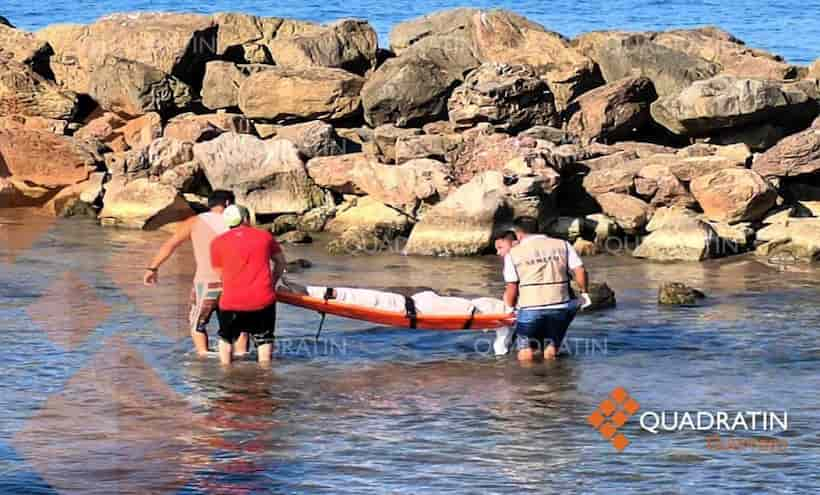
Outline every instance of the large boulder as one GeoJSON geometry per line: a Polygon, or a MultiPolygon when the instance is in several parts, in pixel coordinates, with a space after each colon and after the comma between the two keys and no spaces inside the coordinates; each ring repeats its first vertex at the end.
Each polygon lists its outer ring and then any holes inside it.
{"type": "Polygon", "coordinates": [[[469,74],[464,83],[454,90],[448,101],[449,120],[457,127],[472,127],[481,122],[488,122],[498,129],[507,132],[514,132],[537,125],[557,125],[559,120],[555,107],[554,97],[545,81],[541,79],[531,66],[487,63],[469,74]]]}
{"type": "Polygon", "coordinates": [[[339,213],[329,222],[326,228],[329,232],[340,233],[352,228],[362,228],[373,230],[378,227],[387,227],[403,233],[411,223],[408,216],[372,197],[365,196],[356,199],[350,207],[339,213]]]}
{"type": "Polygon", "coordinates": [[[166,114],[179,111],[191,102],[191,88],[180,80],[158,69],[142,63],[108,55],[100,64],[96,65],[92,73],[88,93],[103,109],[120,114],[136,116],[151,112],[166,114]]]}
{"type": "Polygon", "coordinates": [[[78,109],[78,99],[75,94],[60,90],[57,86],[33,71],[30,67],[0,55],[0,116],[16,115],[35,116],[53,119],[71,120],[76,114],[78,109]]]}
{"type": "Polygon", "coordinates": [[[628,78],[613,82],[585,93],[572,102],[568,110],[572,114],[566,127],[570,132],[580,137],[585,141],[612,141],[627,140],[639,133],[650,120],[650,105],[657,97],[650,79],[643,77],[628,78]]]}
{"type": "Polygon", "coordinates": [[[676,222],[669,222],[663,227],[653,231],[647,237],[643,238],[638,248],[633,252],[633,256],[640,258],[647,258],[662,261],[701,261],[715,255],[718,238],[712,227],[702,221],[682,215],[676,222]]]}
{"type": "Polygon", "coordinates": [[[51,58],[50,65],[57,82],[68,89],[81,93],[89,93],[91,75],[109,55],[145,64],[180,80],[196,89],[202,81],[206,62],[215,58],[217,27],[209,15],[144,12],[142,13],[115,14],[104,17],[89,25],[52,25],[38,32],[38,37],[49,42],[55,53],[51,58]]]}
{"type": "Polygon", "coordinates": [[[61,135],[65,134],[69,123],[65,120],[52,119],[38,116],[28,116],[16,114],[8,116],[0,116],[0,128],[21,128],[33,130],[39,130],[52,132],[61,135]]]}
{"type": "Polygon", "coordinates": [[[123,118],[112,112],[104,112],[94,116],[88,120],[84,126],[79,129],[74,133],[74,137],[80,139],[94,139],[104,143],[113,151],[118,152],[125,151],[128,146],[125,142],[123,134],[118,130],[127,123],[123,118]]]}
{"type": "Polygon", "coordinates": [[[664,165],[647,165],[639,170],[634,180],[635,192],[653,206],[678,206],[689,207],[695,205],[695,201],[682,181],[675,175],[670,166],[664,165]]]}
{"type": "Polygon", "coordinates": [[[51,132],[17,128],[18,129],[0,129],[0,177],[12,176],[16,179],[51,188],[58,188],[78,183],[87,179],[90,173],[98,167],[103,159],[94,145],[70,137],[57,135],[51,132]]]}
{"type": "Polygon", "coordinates": [[[319,67],[340,68],[362,75],[376,64],[377,34],[367,22],[353,19],[345,19],[324,26],[312,22],[274,17],[261,17],[236,13],[215,14],[214,19],[219,28],[216,52],[221,58],[239,63],[263,63],[292,68],[319,67]]]}
{"type": "Polygon", "coordinates": [[[400,164],[413,159],[426,158],[449,162],[453,160],[464,142],[464,137],[460,134],[426,134],[424,135],[406,135],[399,138],[395,144],[395,161],[400,164]]]}
{"type": "Polygon", "coordinates": [[[212,61],[207,63],[201,92],[202,104],[207,108],[212,110],[236,108],[239,106],[239,92],[242,82],[253,74],[273,68],[275,66],[263,64],[237,64],[226,61],[212,61]]]}
{"type": "Polygon", "coordinates": [[[786,177],[807,174],[814,174],[820,171],[820,128],[814,127],[787,137],[782,140],[766,152],[755,157],[752,168],[761,175],[765,177],[786,177]]]}
{"type": "Polygon", "coordinates": [[[756,172],[746,169],[725,169],[714,173],[695,178],[690,185],[691,192],[703,210],[707,218],[711,220],[733,223],[759,220],[766,212],[773,207],[777,198],[777,193],[769,183],[756,172]]]}
{"type": "Polygon", "coordinates": [[[339,137],[331,125],[319,120],[279,127],[276,134],[277,138],[289,140],[295,144],[304,158],[309,159],[320,156],[329,156],[342,154],[343,150],[339,137]]]}
{"type": "Polygon", "coordinates": [[[127,182],[120,180],[113,181],[107,184],[104,199],[104,206],[100,214],[101,225],[150,230],[168,227],[195,214],[183,197],[177,190],[170,186],[152,181],[146,178],[142,178],[127,182]]]}
{"type": "Polygon", "coordinates": [[[507,202],[508,192],[501,172],[490,171],[477,176],[430,209],[413,229],[405,249],[408,254],[439,255],[470,255],[482,253],[490,246],[493,234],[501,224],[511,221],[512,211],[507,202]]]}
{"type": "Polygon", "coordinates": [[[135,149],[139,149],[148,145],[156,139],[162,136],[163,129],[161,116],[155,112],[150,112],[136,118],[128,120],[123,126],[118,129],[128,147],[135,149]]]}
{"type": "Polygon", "coordinates": [[[239,63],[262,63],[269,64],[273,61],[267,44],[279,36],[288,37],[295,36],[306,33],[314,33],[322,30],[321,26],[312,22],[274,17],[261,17],[247,14],[227,12],[215,14],[213,18],[215,23],[218,27],[216,53],[221,59],[229,60],[239,63]]]}
{"type": "Polygon", "coordinates": [[[403,137],[409,137],[423,135],[422,129],[412,128],[401,128],[391,124],[384,124],[373,129],[372,136],[372,140],[363,147],[364,151],[373,158],[384,163],[396,163],[396,149],[398,140],[403,137]]]}
{"type": "Polygon", "coordinates": [[[797,125],[801,122],[810,122],[818,112],[818,85],[811,81],[800,81],[792,83],[750,79],[742,79],[730,76],[719,76],[706,80],[695,82],[678,94],[659,99],[652,105],[651,112],[655,120],[674,133],[689,136],[704,136],[723,129],[747,126],[764,122],[788,119],[791,125],[797,125]]]}
{"type": "MultiPolygon", "coordinates": [[[[815,262],[820,260],[820,219],[814,218],[791,219],[786,225],[779,225],[778,232],[763,239],[758,236],[758,240],[768,241],[756,248],[755,254],[769,259],[770,261],[783,263],[804,262],[815,262]]],[[[767,229],[774,227],[770,225],[767,229]]]]}
{"type": "Polygon", "coordinates": [[[48,58],[52,52],[51,47],[43,40],[39,39],[33,34],[5,25],[0,25],[0,58],[9,59],[28,66],[42,74],[46,74],[48,58]]]}
{"type": "Polygon", "coordinates": [[[499,133],[487,135],[481,134],[467,138],[453,158],[454,178],[457,184],[464,184],[477,175],[487,171],[505,171],[512,175],[527,175],[534,174],[550,178],[553,182],[553,189],[559,185],[560,176],[556,169],[560,169],[560,164],[553,161],[556,157],[553,149],[541,146],[544,142],[539,142],[530,138],[512,138],[504,134],[499,133]]]}
{"type": "Polygon", "coordinates": [[[460,38],[450,38],[432,37],[416,42],[400,56],[386,60],[367,80],[362,89],[361,94],[365,120],[373,127],[391,123],[401,127],[416,126],[445,118],[447,101],[454,87],[463,82],[467,73],[480,64],[470,43],[460,38]]]}
{"type": "Polygon", "coordinates": [[[784,62],[782,58],[764,51],[747,47],[744,42],[727,32],[713,26],[701,27],[702,28],[674,30],[656,33],[651,36],[654,42],[671,49],[710,61],[719,65],[723,74],[744,78],[775,80],[795,79],[798,75],[798,67],[784,62]]]}
{"type": "Polygon", "coordinates": [[[501,10],[490,10],[473,14],[471,28],[476,52],[481,61],[508,64],[526,64],[536,67],[540,74],[548,81],[550,89],[555,97],[556,107],[560,110],[566,109],[567,103],[585,91],[599,84],[594,62],[570,45],[570,41],[557,33],[549,31],[542,26],[512,12],[501,10]]]}
{"type": "Polygon", "coordinates": [[[254,210],[256,214],[301,213],[321,205],[324,201],[324,194],[308,176],[296,146],[289,141],[278,139],[264,141],[256,137],[244,134],[225,133],[210,141],[194,144],[194,158],[200,165],[213,189],[226,189],[234,191],[238,202],[254,210]]]}
{"type": "Polygon", "coordinates": [[[375,66],[378,43],[377,34],[366,21],[346,19],[331,24],[315,32],[307,32],[291,36],[279,36],[266,44],[275,64],[282,67],[301,68],[314,66],[319,67],[339,68],[362,75],[375,66]]]}
{"type": "Polygon", "coordinates": [[[413,160],[397,166],[381,164],[359,155],[359,159],[350,159],[351,155],[343,155],[338,157],[315,158],[308,162],[308,173],[317,185],[330,189],[342,194],[366,194],[382,203],[401,208],[409,206],[412,211],[418,201],[434,198],[439,195],[443,196],[449,188],[448,169],[443,163],[427,159],[413,160]]]}
{"type": "Polygon", "coordinates": [[[617,193],[606,193],[594,197],[601,209],[605,214],[615,220],[619,227],[627,234],[637,234],[643,231],[645,227],[651,218],[653,212],[653,208],[645,202],[637,198],[627,194],[617,193]]]}
{"type": "Polygon", "coordinates": [[[361,101],[360,94],[364,81],[361,77],[343,70],[317,67],[299,69],[277,68],[253,74],[242,82],[239,92],[239,107],[246,116],[253,119],[263,119],[280,122],[307,120],[333,120],[347,118],[359,111],[361,101]]]}
{"type": "Polygon", "coordinates": [[[627,77],[647,77],[652,81],[658,95],[662,97],[675,95],[695,81],[708,78],[717,75],[720,69],[719,65],[697,56],[667,47],[653,41],[651,35],[614,31],[588,32],[572,41],[576,49],[596,62],[606,82],[611,83],[627,77]]]}
{"type": "Polygon", "coordinates": [[[255,130],[252,122],[240,114],[220,112],[212,114],[196,114],[190,113],[179,115],[169,120],[163,131],[163,136],[191,142],[199,142],[212,139],[225,132],[230,132],[244,134],[254,134],[255,130]]]}
{"type": "Polygon", "coordinates": [[[428,37],[436,36],[460,38],[470,41],[473,15],[479,13],[479,9],[465,8],[457,8],[437,12],[396,24],[391,31],[389,37],[390,49],[399,56],[414,44],[428,37]]]}

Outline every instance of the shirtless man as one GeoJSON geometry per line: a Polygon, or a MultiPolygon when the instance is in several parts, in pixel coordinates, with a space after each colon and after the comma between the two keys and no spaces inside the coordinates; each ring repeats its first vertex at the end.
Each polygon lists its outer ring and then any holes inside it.
{"type": "MultiPolygon", "coordinates": [[[[215,190],[208,197],[209,211],[192,217],[181,223],[174,235],[165,242],[147,267],[143,277],[144,284],[150,286],[155,285],[159,278],[158,271],[162,264],[169,259],[180,246],[190,240],[193,246],[196,268],[191,295],[191,306],[189,316],[190,330],[195,349],[199,355],[206,355],[208,351],[208,337],[206,328],[214,312],[218,311],[218,302],[222,292],[222,285],[219,274],[212,269],[210,255],[210,243],[218,236],[228,230],[223,219],[223,213],[226,207],[235,202],[234,194],[229,191],[215,190]]],[[[244,353],[247,349],[247,334],[237,343],[237,354],[244,353]]]]}

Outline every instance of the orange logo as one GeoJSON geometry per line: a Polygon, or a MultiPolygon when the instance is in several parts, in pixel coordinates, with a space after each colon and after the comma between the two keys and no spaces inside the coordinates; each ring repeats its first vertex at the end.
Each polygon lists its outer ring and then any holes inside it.
{"type": "Polygon", "coordinates": [[[624,450],[630,443],[628,439],[622,434],[618,433],[618,429],[625,424],[629,417],[636,413],[639,409],[639,403],[629,396],[626,390],[622,387],[618,387],[613,390],[608,398],[601,402],[599,406],[588,418],[588,422],[606,439],[620,452],[624,450]]]}

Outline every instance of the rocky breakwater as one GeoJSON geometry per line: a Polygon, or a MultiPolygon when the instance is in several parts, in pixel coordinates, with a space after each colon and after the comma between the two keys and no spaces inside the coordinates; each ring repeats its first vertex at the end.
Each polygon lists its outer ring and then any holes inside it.
{"type": "Polygon", "coordinates": [[[472,255],[488,252],[493,234],[524,213],[538,218],[545,232],[571,240],[587,256],[628,241],[637,257],[668,261],[697,260],[752,251],[765,258],[811,261],[820,256],[820,71],[790,64],[775,54],[751,48],[718,27],[652,32],[598,31],[569,39],[510,11],[462,8],[435,13],[393,26],[389,47],[379,47],[375,30],[364,20],[345,19],[324,25],[299,20],[228,13],[210,15],[161,13],[115,14],[86,25],[53,25],[33,34],[0,24],[0,207],[40,207],[53,215],[87,214],[107,225],[145,229],[167,228],[199,209],[210,189],[229,188],[277,233],[330,233],[332,252],[357,253],[390,248],[421,255],[472,255]]]}

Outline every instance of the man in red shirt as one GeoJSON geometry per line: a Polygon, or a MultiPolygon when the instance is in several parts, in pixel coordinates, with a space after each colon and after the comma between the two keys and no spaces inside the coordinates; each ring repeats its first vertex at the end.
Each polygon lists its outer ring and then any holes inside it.
{"type": "Polygon", "coordinates": [[[275,286],[285,269],[286,263],[284,255],[277,241],[270,232],[249,226],[249,210],[237,205],[230,205],[223,213],[229,231],[217,237],[211,244],[211,261],[213,268],[221,273],[223,291],[219,303],[220,336],[219,349],[220,361],[224,364],[231,364],[234,343],[242,332],[248,332],[257,347],[259,363],[270,363],[273,348],[276,313],[276,301],[275,286]],[[275,266],[271,272],[271,260],[275,266]]]}

